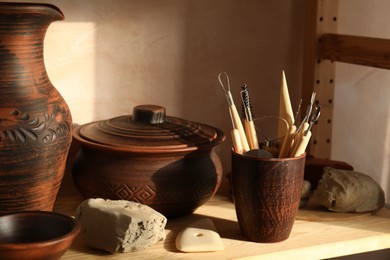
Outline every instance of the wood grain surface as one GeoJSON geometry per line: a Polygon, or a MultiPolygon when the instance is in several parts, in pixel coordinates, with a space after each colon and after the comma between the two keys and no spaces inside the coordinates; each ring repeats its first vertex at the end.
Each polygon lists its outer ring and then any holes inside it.
{"type": "MultiPolygon", "coordinates": [[[[375,214],[360,218],[325,222],[296,220],[290,238],[282,242],[276,243],[257,243],[245,241],[240,232],[233,203],[231,201],[227,191],[222,188],[219,194],[202,206],[190,216],[169,220],[166,229],[167,236],[165,240],[144,251],[112,255],[89,248],[79,235],[71,248],[65,254],[62,259],[70,259],[74,260],[81,259],[153,259],[157,258],[170,259],[253,259],[310,259],[327,258],[390,248],[390,209],[383,209],[375,214]],[[223,241],[225,248],[223,252],[187,253],[179,252],[175,247],[175,239],[178,232],[192,222],[204,218],[210,218],[214,223],[223,241]]],[[[54,210],[73,215],[77,205],[83,200],[77,195],[68,195],[57,198],[58,199],[54,210]]]]}

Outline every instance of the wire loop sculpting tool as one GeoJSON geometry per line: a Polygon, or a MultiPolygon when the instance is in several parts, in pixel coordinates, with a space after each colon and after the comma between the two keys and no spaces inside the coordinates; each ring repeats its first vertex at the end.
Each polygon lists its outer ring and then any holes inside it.
{"type": "Polygon", "coordinates": [[[233,142],[234,148],[236,153],[240,153],[241,154],[246,152],[250,150],[248,142],[245,133],[241,120],[236,107],[234,103],[233,97],[230,90],[230,83],[228,74],[225,72],[223,72],[218,75],[219,82],[226,96],[229,107],[229,111],[232,123],[233,129],[231,133],[232,135],[233,142]],[[227,84],[227,89],[224,85],[222,81],[222,76],[225,76],[227,84]]]}

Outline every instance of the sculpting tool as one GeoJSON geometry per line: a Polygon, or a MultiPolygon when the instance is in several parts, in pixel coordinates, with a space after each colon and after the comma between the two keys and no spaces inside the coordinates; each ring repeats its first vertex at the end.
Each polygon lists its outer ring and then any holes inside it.
{"type": "Polygon", "coordinates": [[[300,112],[302,104],[302,100],[303,101],[301,98],[296,112],[294,117],[294,121],[296,121],[300,112]]]}
{"type": "Polygon", "coordinates": [[[243,85],[241,88],[241,97],[243,105],[244,117],[244,127],[246,135],[249,145],[250,149],[259,149],[259,145],[257,136],[254,124],[253,119],[252,109],[248,90],[247,85],[243,85]]]}
{"type": "Polygon", "coordinates": [[[311,129],[313,125],[313,124],[317,122],[319,117],[321,113],[321,108],[320,106],[316,106],[309,124],[309,126],[304,134],[305,136],[308,131],[311,131],[311,129]]]}
{"type": "Polygon", "coordinates": [[[279,116],[287,121],[289,126],[291,126],[295,123],[294,115],[291,104],[289,93],[287,82],[284,70],[283,69],[282,74],[281,90],[280,99],[280,112],[279,116]]]}
{"type": "Polygon", "coordinates": [[[304,126],[306,123],[306,130],[308,126],[308,123],[310,116],[311,115],[313,106],[315,101],[316,93],[317,92],[312,92],[312,93],[311,97],[310,102],[306,109],[306,112],[305,116],[297,130],[297,134],[298,132],[302,132],[300,131],[305,128],[304,126]]]}
{"type": "MultiPolygon", "coordinates": [[[[288,89],[287,82],[284,70],[282,72],[281,95],[280,93],[280,108],[279,113],[280,117],[286,120],[288,124],[288,128],[287,131],[284,131],[285,135],[282,145],[279,151],[279,158],[283,158],[287,156],[291,148],[294,137],[296,131],[295,120],[292,108],[288,89]]],[[[282,127],[279,124],[279,136],[283,135],[282,127]]]]}
{"type": "MultiPolygon", "coordinates": [[[[281,152],[279,154],[279,158],[282,158],[287,157],[293,148],[295,136],[296,136],[297,128],[295,125],[295,124],[290,127],[289,131],[286,136],[281,149],[280,148],[281,152]]],[[[302,99],[301,99],[294,117],[294,121],[296,121],[298,117],[301,107],[302,103],[302,99]]]]}
{"type": "Polygon", "coordinates": [[[297,144],[291,154],[292,157],[296,157],[299,156],[304,153],[306,149],[312,134],[311,130],[312,126],[318,119],[320,115],[320,107],[316,107],[314,112],[310,120],[310,123],[308,123],[308,127],[306,131],[304,131],[302,135],[298,141],[297,140],[297,144]]]}
{"type": "Polygon", "coordinates": [[[241,120],[235,105],[234,102],[233,97],[230,90],[230,83],[229,78],[226,72],[223,72],[219,74],[218,78],[221,86],[226,96],[229,107],[229,111],[232,123],[233,128],[232,132],[233,144],[237,146],[234,148],[237,153],[241,153],[241,154],[250,150],[248,142],[245,133],[241,120]],[[222,81],[222,76],[223,74],[226,78],[227,84],[227,90],[225,87],[222,81]],[[241,145],[242,149],[241,151],[240,147],[241,145]]]}
{"type": "Polygon", "coordinates": [[[233,126],[232,132],[231,130],[231,134],[233,145],[234,151],[239,154],[243,154],[244,153],[243,148],[240,137],[240,135],[239,131],[235,128],[233,126]]]}
{"type": "Polygon", "coordinates": [[[296,131],[297,129],[295,125],[291,125],[293,126],[290,126],[289,131],[286,135],[283,142],[282,146],[279,152],[279,158],[283,158],[288,157],[288,155],[293,146],[294,138],[296,134],[296,131]]]}
{"type": "Polygon", "coordinates": [[[297,150],[297,146],[302,138],[305,131],[307,131],[309,124],[308,122],[310,117],[315,100],[316,94],[316,92],[313,92],[311,96],[311,99],[309,104],[306,109],[306,113],[304,118],[296,131],[295,138],[294,136],[293,146],[291,150],[291,152],[295,151],[297,150]]]}
{"type": "Polygon", "coordinates": [[[306,134],[301,137],[299,141],[298,139],[297,145],[296,145],[294,150],[291,154],[291,157],[296,157],[302,155],[305,151],[310,139],[312,134],[311,131],[307,131],[306,134]]]}

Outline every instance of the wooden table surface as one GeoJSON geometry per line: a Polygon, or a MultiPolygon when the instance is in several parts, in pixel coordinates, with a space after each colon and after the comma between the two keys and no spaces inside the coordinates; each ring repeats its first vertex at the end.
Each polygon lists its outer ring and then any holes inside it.
{"type": "MultiPolygon", "coordinates": [[[[89,248],[83,241],[80,235],[76,238],[71,248],[65,254],[62,259],[153,259],[157,258],[166,259],[257,259],[321,259],[353,254],[390,248],[390,209],[385,208],[374,214],[337,220],[319,221],[296,220],[290,238],[283,242],[267,244],[248,242],[241,236],[235,213],[234,206],[226,192],[217,195],[204,205],[197,209],[192,215],[168,221],[166,228],[166,239],[143,251],[124,253],[112,255],[89,248]],[[179,231],[192,222],[202,218],[210,218],[214,223],[223,241],[225,247],[224,251],[200,253],[187,253],[179,252],[175,246],[175,238],[179,231]]],[[[54,211],[73,215],[82,198],[75,194],[59,194],[54,211]]]]}

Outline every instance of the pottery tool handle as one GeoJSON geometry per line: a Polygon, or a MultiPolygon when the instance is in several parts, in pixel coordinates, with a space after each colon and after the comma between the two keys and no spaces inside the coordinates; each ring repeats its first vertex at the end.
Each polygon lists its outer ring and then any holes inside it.
{"type": "MultiPolygon", "coordinates": [[[[236,128],[237,132],[238,131],[240,139],[240,142],[242,146],[242,153],[250,150],[243,126],[239,115],[235,105],[234,102],[233,97],[230,90],[230,84],[229,77],[226,72],[221,72],[218,76],[219,81],[221,86],[225,93],[229,107],[229,111],[232,123],[233,129],[232,134],[236,128]],[[225,76],[226,82],[227,83],[226,88],[223,83],[222,78],[222,76],[225,76]]],[[[231,135],[235,137],[232,140],[237,141],[236,137],[236,133],[235,133],[231,135]]]]}
{"type": "Polygon", "coordinates": [[[241,87],[241,93],[240,91],[241,96],[243,111],[244,125],[245,131],[249,146],[251,150],[258,149],[259,149],[259,145],[258,143],[257,136],[253,120],[252,108],[249,95],[248,87],[246,84],[241,87]]]}
{"type": "Polygon", "coordinates": [[[244,126],[246,135],[250,149],[259,149],[259,144],[256,133],[254,122],[252,121],[245,120],[244,122],[244,126]]]}
{"type": "Polygon", "coordinates": [[[279,152],[279,158],[283,158],[288,157],[289,153],[292,148],[293,143],[296,132],[296,128],[297,129],[295,125],[292,125],[290,128],[289,132],[287,133],[285,137],[281,148],[279,152]]]}
{"type": "Polygon", "coordinates": [[[296,152],[298,148],[297,146],[299,145],[300,141],[304,135],[304,133],[308,130],[309,126],[309,123],[306,122],[302,124],[302,125],[296,134],[293,141],[293,146],[290,152],[291,156],[292,155],[296,152]]]}
{"type": "Polygon", "coordinates": [[[238,130],[241,142],[243,148],[243,152],[246,152],[250,150],[247,138],[246,137],[244,129],[239,115],[235,105],[233,104],[229,106],[230,111],[233,123],[236,129],[238,130]]]}
{"type": "Polygon", "coordinates": [[[306,149],[312,134],[311,135],[311,131],[309,131],[305,134],[307,135],[303,135],[297,147],[296,151],[292,155],[292,157],[297,157],[301,155],[305,152],[306,149]]]}
{"type": "Polygon", "coordinates": [[[231,134],[233,145],[234,151],[239,154],[243,154],[243,149],[239,132],[237,129],[233,129],[231,132],[231,134]]]}
{"type": "MultiPolygon", "coordinates": [[[[298,132],[296,136],[296,140],[300,140],[304,139],[306,141],[304,137],[308,136],[308,134],[310,139],[311,133],[311,129],[314,123],[317,122],[318,119],[321,111],[319,106],[317,107],[316,107],[314,112],[310,120],[310,124],[308,119],[306,122],[304,122],[302,127],[298,132]]],[[[294,147],[293,151],[295,152],[293,153],[299,153],[299,149],[298,147],[294,147]]],[[[306,145],[307,147],[307,144],[306,145]]],[[[306,150],[306,147],[305,148],[306,150]]]]}

